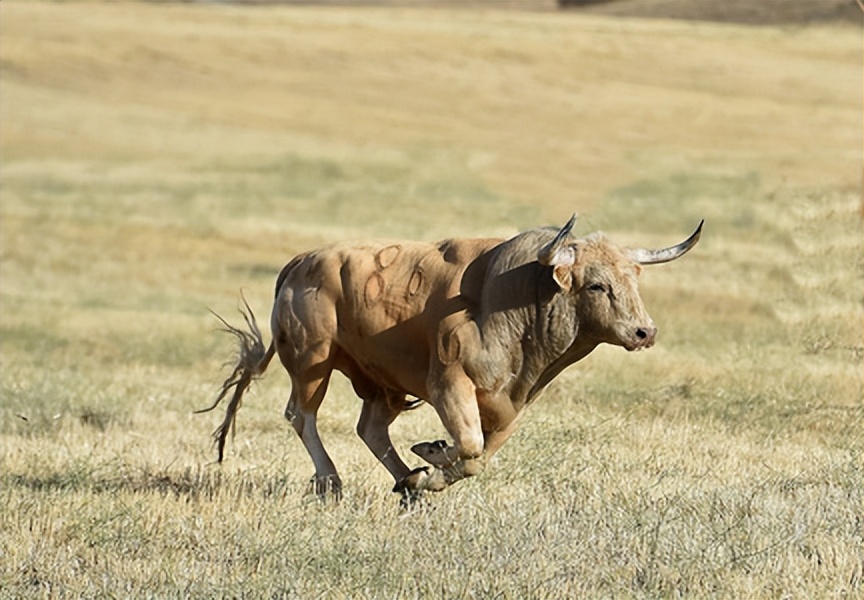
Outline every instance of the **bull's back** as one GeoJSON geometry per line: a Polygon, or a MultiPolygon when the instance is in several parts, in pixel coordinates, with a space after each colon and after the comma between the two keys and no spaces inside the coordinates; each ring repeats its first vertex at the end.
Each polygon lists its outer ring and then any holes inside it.
{"type": "Polygon", "coordinates": [[[372,242],[339,244],[299,257],[285,279],[280,294],[284,297],[291,296],[293,304],[302,303],[302,308],[293,310],[295,320],[305,313],[307,320],[317,320],[319,330],[312,337],[327,337],[370,379],[379,385],[426,398],[426,379],[441,320],[448,315],[466,308],[460,296],[460,288],[466,267],[495,244],[498,240],[450,240],[437,244],[414,242],[372,242]],[[332,319],[320,317],[332,313],[332,319]]]}

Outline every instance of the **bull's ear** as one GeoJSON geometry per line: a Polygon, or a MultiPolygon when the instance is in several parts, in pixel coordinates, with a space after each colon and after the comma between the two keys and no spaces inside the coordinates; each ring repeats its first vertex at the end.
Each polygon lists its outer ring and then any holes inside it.
{"type": "Polygon", "coordinates": [[[573,274],[571,266],[558,265],[553,268],[553,278],[562,291],[569,291],[572,286],[573,274]]]}

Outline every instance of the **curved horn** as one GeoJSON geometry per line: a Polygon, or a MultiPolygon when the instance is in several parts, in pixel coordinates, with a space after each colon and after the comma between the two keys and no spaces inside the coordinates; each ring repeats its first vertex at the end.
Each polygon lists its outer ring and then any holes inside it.
{"type": "Polygon", "coordinates": [[[577,220],[578,214],[574,213],[569,220],[558,232],[552,240],[540,248],[538,252],[538,261],[542,264],[547,266],[559,264],[564,260],[568,260],[561,254],[564,249],[564,244],[577,220]]]}
{"type": "Polygon", "coordinates": [[[668,262],[677,259],[690,250],[699,241],[704,220],[704,218],[691,236],[681,243],[677,245],[663,249],[655,250],[636,248],[626,250],[627,256],[633,261],[639,264],[644,265],[656,264],[668,262]]]}

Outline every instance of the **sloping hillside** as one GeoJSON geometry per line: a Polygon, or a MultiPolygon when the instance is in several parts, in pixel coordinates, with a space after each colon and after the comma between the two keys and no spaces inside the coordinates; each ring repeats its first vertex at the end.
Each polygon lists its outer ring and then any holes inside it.
{"type": "Polygon", "coordinates": [[[10,170],[16,160],[102,161],[108,157],[159,161],[169,171],[219,156],[246,163],[297,154],[312,160],[347,157],[407,167],[447,162],[453,181],[470,179],[496,193],[543,208],[538,220],[561,219],[574,207],[587,208],[609,191],[630,182],[690,170],[758,175],[767,185],[855,184],[858,180],[860,74],[860,42],[855,31],[815,28],[804,30],[754,29],[645,20],[624,21],[566,15],[406,9],[251,9],[238,13],[220,6],[106,4],[84,16],[75,4],[26,3],[4,7],[3,143],[10,170]]]}

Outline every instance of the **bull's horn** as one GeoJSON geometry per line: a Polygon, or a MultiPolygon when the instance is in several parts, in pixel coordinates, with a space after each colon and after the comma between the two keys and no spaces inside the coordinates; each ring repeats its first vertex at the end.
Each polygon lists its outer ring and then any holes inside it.
{"type": "Polygon", "coordinates": [[[635,262],[644,265],[656,264],[668,262],[677,259],[690,250],[699,241],[704,220],[704,218],[691,236],[681,243],[671,247],[655,250],[636,248],[626,250],[628,257],[635,262]]]}
{"type": "MultiPolygon", "coordinates": [[[[564,249],[564,245],[572,230],[576,222],[578,216],[575,212],[564,226],[563,226],[552,240],[540,248],[538,255],[538,261],[542,264],[547,266],[560,264],[564,260],[568,260],[569,257],[566,258],[561,255],[561,251],[564,249]]],[[[571,263],[573,258],[570,258],[571,263]]]]}

